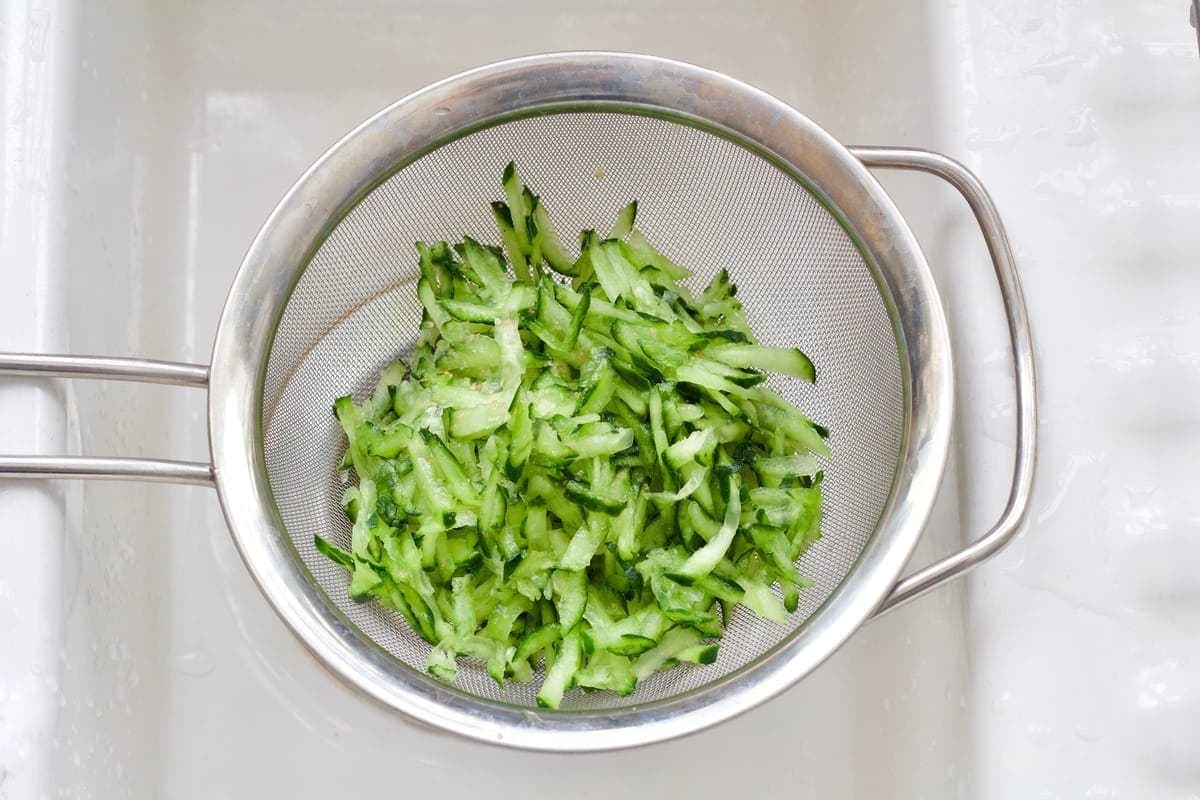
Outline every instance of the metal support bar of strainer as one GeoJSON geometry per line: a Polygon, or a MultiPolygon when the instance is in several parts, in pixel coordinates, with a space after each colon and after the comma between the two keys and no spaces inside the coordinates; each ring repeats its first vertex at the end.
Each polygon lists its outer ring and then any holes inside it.
{"type": "MultiPolygon", "coordinates": [[[[333,671],[369,696],[435,726],[487,741],[544,750],[599,750],[657,741],[699,730],[743,711],[801,679],[870,616],[901,605],[985,561],[1013,538],[1025,516],[1033,479],[1036,437],[1034,361],[1029,326],[1013,256],[997,211],[980,181],[959,162],[916,148],[843,147],[807,118],[768,95],[715,72],[663,59],[615,53],[563,53],[506,61],[456,76],[407,97],[365,122],[322,157],[289,192],[259,233],[235,280],[219,328],[212,366],[119,358],[0,353],[0,374],[122,380],[208,388],[212,464],[149,459],[16,455],[0,456],[0,477],[125,479],[215,486],[242,557],[268,600],[297,635],[333,671]],[[308,468],[286,464],[267,475],[283,453],[264,439],[264,381],[276,382],[271,407],[277,409],[305,365],[300,360],[275,367],[273,350],[283,344],[305,358],[354,331],[336,328],[370,305],[386,288],[318,310],[335,322],[304,320],[303,314],[326,295],[304,296],[307,273],[317,270],[319,286],[339,286],[378,256],[367,249],[345,262],[345,251],[383,235],[371,227],[392,224],[413,190],[394,180],[438,180],[447,165],[465,174],[491,164],[495,144],[517,147],[532,130],[544,136],[578,135],[582,144],[603,152],[609,133],[638,141],[631,156],[675,163],[642,141],[697,159],[718,176],[754,188],[749,198],[776,192],[767,223],[739,204],[734,211],[749,228],[768,223],[795,230],[808,218],[825,227],[800,244],[812,250],[804,263],[821,270],[823,251],[840,265],[820,278],[834,305],[848,302],[838,282],[857,274],[852,292],[877,292],[870,346],[881,359],[899,350],[900,366],[891,365],[902,415],[891,446],[901,454],[890,484],[872,478],[881,517],[856,550],[838,556],[843,567],[825,597],[773,645],[733,634],[761,650],[708,677],[605,708],[594,705],[557,713],[532,712],[519,695],[499,697],[438,685],[411,665],[403,635],[336,601],[337,586],[315,578],[289,521],[306,508],[281,510],[297,487],[277,484],[308,468]],[[1016,443],[1011,487],[1003,513],[989,531],[957,552],[896,581],[932,506],[948,448],[953,384],[945,319],[927,265],[903,219],[866,168],[923,171],[950,183],[965,198],[984,236],[1001,290],[1014,364],[1016,443]],[[718,156],[744,166],[711,167],[718,156]],[[381,644],[368,631],[381,632],[391,644],[381,644]]],[[[667,192],[665,216],[677,221],[709,186],[703,179],[688,191],[667,192]]],[[[843,392],[861,387],[852,354],[830,353],[842,360],[843,392]]],[[[544,179],[567,180],[551,158],[544,179]]],[[[854,337],[853,313],[835,320],[854,337]]],[[[850,438],[851,448],[870,455],[872,445],[850,438]]],[[[288,401],[303,408],[314,396],[311,392],[288,401]]],[[[572,188],[585,198],[594,185],[576,183],[572,188]]],[[[323,376],[320,391],[342,379],[323,376]]],[[[783,237],[779,258],[796,241],[783,237]]],[[[426,226],[452,224],[453,213],[426,226]]],[[[371,345],[386,357],[388,345],[371,345]]]]}

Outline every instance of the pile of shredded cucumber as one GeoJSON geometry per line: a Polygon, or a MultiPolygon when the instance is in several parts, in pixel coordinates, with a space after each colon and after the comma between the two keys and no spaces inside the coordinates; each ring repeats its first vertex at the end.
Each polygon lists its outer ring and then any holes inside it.
{"type": "Polygon", "coordinates": [[[726,620],[737,603],[765,618],[783,624],[808,582],[794,564],[819,535],[822,478],[815,455],[827,455],[826,431],[761,383],[771,371],[813,382],[814,366],[800,350],[758,345],[724,269],[696,297],[679,283],[691,274],[658,252],[635,227],[636,201],[622,210],[606,238],[584,230],[578,258],[564,248],[543,205],[509,164],[502,177],[506,201],[492,204],[503,249],[465,238],[458,245],[418,243],[423,318],[420,339],[408,364],[398,361],[385,368],[375,392],[361,404],[342,396],[333,407],[347,440],[344,507],[354,525],[349,552],[317,537],[317,549],[352,573],[349,595],[396,610],[429,645],[428,671],[446,682],[456,679],[458,657],[480,660],[496,683],[529,681],[544,667],[537,703],[555,709],[572,686],[627,695],[648,675],[683,662],[713,663],[726,620]]]}

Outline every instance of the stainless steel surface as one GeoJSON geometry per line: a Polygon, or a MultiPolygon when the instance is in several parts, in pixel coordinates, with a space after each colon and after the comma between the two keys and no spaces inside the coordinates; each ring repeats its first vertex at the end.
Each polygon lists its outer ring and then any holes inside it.
{"type": "Polygon", "coordinates": [[[0,478],[12,479],[27,478],[130,480],[167,483],[215,486],[215,480],[211,466],[205,463],[152,459],[73,456],[0,456],[0,478]]]}
{"type": "Polygon", "coordinates": [[[144,382],[200,388],[208,388],[208,366],[147,359],[95,356],[35,354],[29,353],[0,353],[0,375],[36,376],[97,379],[144,382]]]}
{"type": "MultiPolygon", "coordinates": [[[[216,486],[212,467],[205,463],[155,459],[77,456],[0,455],[0,478],[33,478],[125,480],[216,486]]],[[[109,357],[20,353],[0,353],[0,375],[34,376],[118,380],[206,388],[208,383],[208,366],[144,359],[109,357]]]]}
{"type": "MultiPolygon", "coordinates": [[[[701,68],[653,57],[606,53],[564,53],[496,63],[435,84],[379,112],[330,149],[288,192],[257,235],[233,283],[218,328],[211,369],[209,432],[213,466],[138,460],[30,457],[0,459],[0,471],[63,477],[136,477],[216,485],[227,522],[249,572],[285,623],[330,670],[369,697],[437,728],[494,743],[541,750],[582,751],[627,747],[685,735],[739,714],[787,688],[824,660],[879,608],[902,602],[994,552],[1018,525],[1028,493],[1034,428],[1022,424],[1013,502],[999,524],[978,543],[896,585],[933,505],[948,451],[954,382],[947,328],[936,288],[919,247],[899,212],[860,160],[802,114],[758,90],[701,68]],[[733,266],[753,324],[767,343],[800,344],[815,358],[820,379],[816,389],[777,379],[775,387],[833,429],[824,537],[799,565],[816,580],[787,626],[774,626],[744,612],[734,615],[716,665],[656,675],[631,699],[572,693],[559,713],[535,709],[530,686],[497,687],[476,667],[465,664],[456,687],[439,683],[424,673],[425,646],[389,611],[347,601],[345,574],[315,554],[311,536],[348,534],[337,500],[338,432],[327,407],[336,395],[367,390],[379,369],[411,345],[419,318],[411,242],[470,234],[493,240],[488,209],[503,165],[514,157],[568,230],[603,224],[632,196],[641,200],[640,226],[704,280],[722,266],[733,266]]],[[[1019,289],[995,211],[970,174],[909,150],[859,149],[874,165],[922,168],[951,180],[968,197],[989,239],[1014,331],[1019,395],[1031,415],[1033,378],[1019,289]]],[[[0,359],[8,372],[204,384],[205,367],[147,362],[21,356],[0,359]]]]}
{"type": "Polygon", "coordinates": [[[1193,0],[1189,14],[1191,26],[1197,31],[1197,44],[1200,49],[1200,0],[1193,0]]]}
{"type": "Polygon", "coordinates": [[[910,148],[850,147],[850,151],[869,167],[914,170],[931,174],[951,184],[966,200],[981,230],[994,267],[1006,316],[1014,367],[1016,443],[1012,480],[1005,506],[999,518],[985,534],[962,549],[902,579],[893,590],[878,613],[884,613],[957,577],[984,562],[1003,547],[1016,535],[1027,515],[1036,464],[1037,420],[1036,374],[1030,324],[1011,246],[998,211],[986,189],[976,176],[959,162],[939,153],[910,148]]]}
{"type": "Polygon", "coordinates": [[[679,63],[641,56],[585,53],[531,57],[481,68],[417,92],[367,121],[326,154],[289,192],[257,236],[234,283],[217,333],[210,398],[211,445],[225,514],[247,566],[283,619],[331,670],[371,697],[436,727],[487,741],[543,750],[598,750],[637,745],[693,732],[746,710],[793,684],[836,649],[886,598],[920,534],[945,463],[952,411],[952,382],[948,335],[937,293],[915,240],[890,200],[862,164],[810,120],[775,99],[722,75],[679,63]],[[411,290],[411,241],[485,231],[487,206],[502,165],[513,157],[568,227],[584,219],[598,224],[632,193],[639,197],[648,233],[668,237],[663,246],[704,274],[722,263],[745,265],[739,284],[775,339],[808,339],[822,376],[820,387],[803,400],[835,428],[826,538],[803,565],[820,583],[790,627],[775,630],[745,615],[730,628],[722,664],[663,677],[627,707],[607,695],[572,696],[561,713],[531,708],[527,689],[497,689],[469,667],[453,688],[423,674],[423,646],[386,612],[346,601],[344,576],[314,556],[311,532],[339,535],[334,484],[328,465],[338,438],[325,408],[336,393],[365,389],[379,367],[409,344],[417,317],[411,290]],[[732,243],[755,247],[760,260],[738,258],[732,243]]]}

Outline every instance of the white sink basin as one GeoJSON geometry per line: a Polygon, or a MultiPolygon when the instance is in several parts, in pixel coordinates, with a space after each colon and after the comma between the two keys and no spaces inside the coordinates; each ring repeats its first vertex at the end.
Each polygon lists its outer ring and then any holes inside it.
{"type": "MultiPolygon", "coordinates": [[[[920,145],[944,149],[979,169],[1011,226],[1042,357],[1046,446],[1031,529],[996,564],[867,626],[829,662],[787,694],[736,720],[680,742],[596,756],[548,756],[495,749],[425,731],[353,694],[310,659],[256,591],[234,548],[211,490],[127,484],[0,484],[0,798],[393,795],[610,797],[634,787],[648,797],[968,797],[1197,796],[1200,699],[1195,635],[1200,603],[1185,563],[1196,564],[1195,456],[1200,357],[1196,278],[1170,266],[1199,251],[1200,161],[1178,158],[1200,131],[1200,75],[1185,4],[1112,2],[1065,10],[1047,2],[927,3],[899,9],[838,3],[616,2],[586,4],[450,2],[122,4],[37,2],[5,7],[4,263],[0,350],[73,351],[206,362],[224,294],[255,231],[292,181],[335,139],[377,109],[433,80],[488,61],[550,49],[622,49],[675,57],[727,72],[787,100],[847,143],[920,145]]],[[[960,381],[956,455],[917,561],[926,561],[985,529],[999,510],[1011,461],[1011,384],[998,300],[983,248],[957,198],[930,178],[883,176],[927,251],[953,322],[960,381]]],[[[5,378],[0,384],[0,450],[206,458],[203,392],[83,382],[68,386],[5,378]]]]}

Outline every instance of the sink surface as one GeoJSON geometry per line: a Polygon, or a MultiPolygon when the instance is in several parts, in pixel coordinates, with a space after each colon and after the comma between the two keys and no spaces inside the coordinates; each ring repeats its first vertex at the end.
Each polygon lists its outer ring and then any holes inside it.
{"type": "MultiPolygon", "coordinates": [[[[1200,166],[1164,154],[1184,151],[1200,127],[1200,70],[1185,3],[924,2],[893,14],[876,4],[688,1],[557,4],[545,0],[444,2],[74,3],[39,0],[4,7],[4,223],[0,350],[70,351],[206,362],[226,289],[255,231],[296,177],[340,135],[381,107],[434,80],[489,61],[552,49],[614,49],[656,53],[721,70],[783,98],[845,142],[941,148],[979,170],[1009,223],[1033,317],[1043,379],[1045,446],[1034,513],[1027,530],[993,565],[867,625],[823,667],[779,698],[726,724],[678,742],[595,756],[551,756],[502,750],[433,733],[369,703],[324,672],[275,617],[241,565],[211,489],[130,484],[0,484],[0,797],[327,797],[339,792],[607,798],[631,786],[654,798],[804,793],[816,797],[1200,797],[1200,681],[1195,680],[1200,602],[1182,565],[1195,562],[1199,508],[1186,490],[1200,432],[1194,397],[1200,382],[1196,280],[1173,267],[1199,251],[1200,166]]],[[[1011,378],[998,299],[982,243],[955,195],[926,177],[881,175],[926,249],[952,323],[959,379],[955,448],[938,505],[913,564],[932,559],[985,529],[1000,510],[1012,459],[1011,378]]],[[[0,452],[60,452],[206,459],[205,394],[190,389],[6,379],[0,383],[0,452]]]]}

